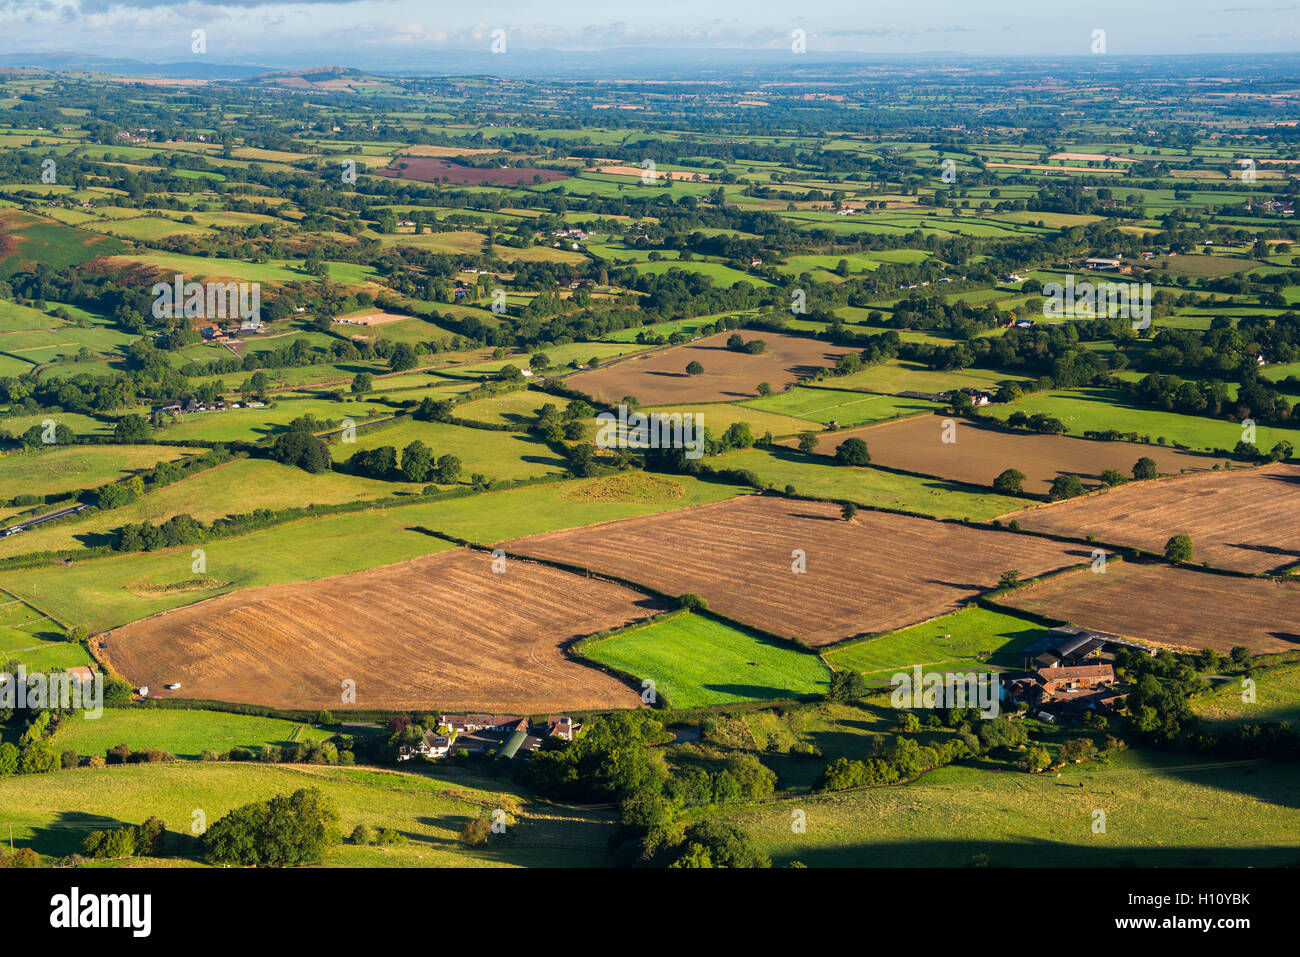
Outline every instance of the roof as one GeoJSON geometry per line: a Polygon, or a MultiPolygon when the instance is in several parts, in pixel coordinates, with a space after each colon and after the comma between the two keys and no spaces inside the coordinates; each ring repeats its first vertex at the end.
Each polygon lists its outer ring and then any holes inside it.
{"type": "Polygon", "coordinates": [[[497,751],[497,758],[510,759],[514,758],[528,736],[525,730],[515,730],[497,751]]]}
{"type": "Polygon", "coordinates": [[[1113,667],[1109,664],[1100,664],[1087,666],[1059,667],[1039,670],[1038,677],[1045,682],[1059,682],[1074,679],[1099,678],[1114,678],[1113,667]]]}

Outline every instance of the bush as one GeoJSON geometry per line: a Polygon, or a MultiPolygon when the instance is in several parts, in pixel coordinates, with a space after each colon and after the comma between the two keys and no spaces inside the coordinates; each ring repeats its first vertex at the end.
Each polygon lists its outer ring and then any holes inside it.
{"type": "Polygon", "coordinates": [[[487,844],[491,832],[491,823],[485,816],[470,820],[459,833],[459,839],[466,847],[479,847],[487,844]]]}

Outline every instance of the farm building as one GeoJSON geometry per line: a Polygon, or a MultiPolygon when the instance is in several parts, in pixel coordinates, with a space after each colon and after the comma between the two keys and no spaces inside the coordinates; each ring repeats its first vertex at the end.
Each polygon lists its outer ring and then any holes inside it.
{"type": "Polygon", "coordinates": [[[1022,649],[1023,666],[1028,669],[1038,669],[1076,666],[1084,662],[1111,656],[1121,648],[1153,654],[1151,648],[1114,634],[1070,626],[1059,626],[1049,630],[1046,635],[1022,649]]]}

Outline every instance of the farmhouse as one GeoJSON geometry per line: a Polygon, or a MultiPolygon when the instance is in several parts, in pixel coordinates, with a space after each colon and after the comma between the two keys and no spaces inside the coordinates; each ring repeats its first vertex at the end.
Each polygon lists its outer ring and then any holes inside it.
{"type": "Polygon", "coordinates": [[[1132,269],[1131,265],[1126,264],[1117,258],[1087,258],[1084,264],[1087,269],[1097,271],[1115,271],[1126,274],[1131,273],[1132,269]]]}
{"type": "Polygon", "coordinates": [[[1127,694],[1114,687],[1115,677],[1111,664],[1093,664],[1039,669],[1035,674],[1004,682],[1004,694],[1011,702],[1039,709],[1040,716],[1045,714],[1054,717],[1065,714],[1077,714],[1090,710],[1110,709],[1127,694]]]}
{"type": "Polygon", "coordinates": [[[510,759],[536,751],[548,736],[571,742],[580,727],[569,715],[553,715],[535,724],[525,717],[490,714],[439,714],[435,728],[426,732],[421,741],[399,756],[402,761],[417,756],[431,759],[444,757],[451,753],[478,755],[493,751],[499,759],[510,759]]]}

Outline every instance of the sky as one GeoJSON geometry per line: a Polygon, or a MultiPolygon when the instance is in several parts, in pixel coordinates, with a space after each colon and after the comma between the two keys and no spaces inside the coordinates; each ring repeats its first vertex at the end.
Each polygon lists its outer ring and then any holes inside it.
{"type": "Polygon", "coordinates": [[[924,0],[785,0],[658,0],[614,5],[607,0],[476,0],[470,3],[441,0],[305,0],[295,3],[251,0],[0,0],[0,54],[29,55],[64,53],[162,63],[201,58],[211,62],[293,67],[333,63],[365,69],[422,70],[454,65],[462,71],[482,57],[484,73],[496,72],[502,56],[617,62],[617,51],[659,51],[655,55],[699,60],[711,50],[743,51],[757,58],[791,54],[798,30],[810,60],[849,54],[887,55],[940,53],[984,55],[1094,56],[1096,31],[1103,31],[1106,54],[1287,53],[1300,51],[1300,2],[1247,5],[1251,0],[1093,0],[1087,3],[924,0]],[[203,30],[203,50],[196,53],[195,30],[203,30]]]}

